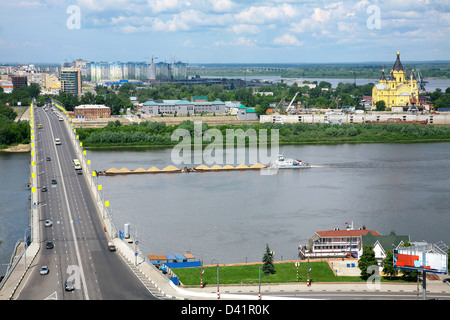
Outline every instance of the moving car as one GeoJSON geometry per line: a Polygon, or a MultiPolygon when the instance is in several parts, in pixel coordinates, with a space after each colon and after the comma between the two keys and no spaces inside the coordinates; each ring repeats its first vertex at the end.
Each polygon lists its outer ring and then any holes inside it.
{"type": "Polygon", "coordinates": [[[73,279],[72,281],[69,277],[65,282],[65,290],[68,291],[72,291],[74,290],[73,279]]]}
{"type": "Polygon", "coordinates": [[[42,266],[40,270],[40,274],[43,275],[47,275],[49,273],[49,269],[48,266],[42,266]]]}
{"type": "Polygon", "coordinates": [[[51,227],[52,225],[52,221],[48,220],[45,221],[45,226],[47,227],[51,227]]]}
{"type": "Polygon", "coordinates": [[[48,157],[47,156],[46,161],[51,161],[51,159],[52,158],[48,157]]]}
{"type": "Polygon", "coordinates": [[[108,242],[108,250],[111,251],[116,251],[116,248],[113,242],[108,242]]]}
{"type": "Polygon", "coordinates": [[[53,249],[54,247],[53,243],[50,241],[49,240],[46,244],[46,248],[49,249],[53,249]]]}
{"type": "Polygon", "coordinates": [[[57,180],[56,179],[52,179],[52,184],[57,184],[57,180]]]}
{"type": "Polygon", "coordinates": [[[43,187],[42,188],[42,192],[47,192],[47,187],[45,186],[43,187]]]}

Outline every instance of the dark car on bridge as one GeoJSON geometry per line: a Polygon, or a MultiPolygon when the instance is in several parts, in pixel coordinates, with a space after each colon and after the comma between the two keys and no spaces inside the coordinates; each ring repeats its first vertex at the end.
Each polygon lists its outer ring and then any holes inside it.
{"type": "Polygon", "coordinates": [[[72,291],[76,288],[74,288],[73,280],[69,279],[68,278],[65,282],[65,290],[68,291],[72,291]]]}

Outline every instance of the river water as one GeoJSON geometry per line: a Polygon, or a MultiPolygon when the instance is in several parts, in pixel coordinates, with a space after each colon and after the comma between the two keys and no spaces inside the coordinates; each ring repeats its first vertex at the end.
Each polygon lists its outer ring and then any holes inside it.
{"type": "Polygon", "coordinates": [[[29,226],[30,201],[29,203],[30,190],[27,186],[29,178],[29,169],[30,157],[29,153],[12,153],[0,152],[0,247],[0,275],[4,275],[15,245],[18,240],[23,240],[25,236],[29,235],[30,230],[26,230],[29,226]]]}
{"type": "MultiPolygon", "coordinates": [[[[391,232],[410,235],[412,241],[443,242],[450,245],[450,143],[421,143],[417,144],[359,144],[292,146],[283,146],[279,149],[287,157],[294,157],[318,166],[310,169],[298,170],[280,170],[275,175],[262,175],[259,171],[153,174],[118,176],[99,176],[98,183],[102,185],[104,199],[109,200],[114,222],[121,231],[125,223],[130,223],[130,233],[138,239],[140,251],[145,254],[181,254],[189,252],[209,263],[214,259],[222,263],[256,262],[261,260],[267,243],[274,252],[276,260],[298,259],[297,248],[317,231],[345,227],[345,222],[352,222],[356,228],[364,226],[384,234],[391,232]]],[[[2,263],[8,260],[15,241],[23,236],[28,217],[28,154],[0,154],[1,202],[0,239],[5,242],[0,246],[2,263]]],[[[171,149],[140,149],[87,150],[87,158],[92,161],[92,169],[103,170],[111,168],[146,169],[155,166],[161,169],[171,164],[171,149]]]]}
{"type": "MultiPolygon", "coordinates": [[[[213,259],[226,263],[261,261],[267,243],[275,252],[275,260],[286,260],[297,259],[297,247],[317,231],[345,227],[345,222],[353,222],[355,227],[365,226],[384,234],[394,231],[398,234],[409,234],[412,241],[443,242],[450,245],[450,143],[419,144],[356,144],[301,146],[284,146],[279,148],[285,156],[299,158],[319,167],[302,170],[280,170],[276,175],[262,175],[257,171],[173,174],[156,174],[100,177],[99,182],[103,187],[105,199],[109,200],[116,226],[122,230],[125,223],[131,223],[132,235],[137,235],[140,250],[146,254],[176,254],[189,252],[209,263],[213,259]]],[[[102,170],[111,168],[146,169],[155,166],[161,169],[171,164],[171,149],[156,149],[122,150],[111,151],[88,151],[88,159],[92,159],[93,169],[102,170]]]]}

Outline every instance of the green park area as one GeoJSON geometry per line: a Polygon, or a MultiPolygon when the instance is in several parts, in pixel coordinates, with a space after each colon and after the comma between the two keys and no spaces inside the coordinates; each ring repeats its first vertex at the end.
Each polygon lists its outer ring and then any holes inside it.
{"type": "MultiPolygon", "coordinates": [[[[294,262],[278,263],[274,263],[275,273],[266,275],[261,271],[261,284],[274,283],[307,283],[308,271],[308,261],[299,262],[297,278],[297,267],[294,262]]],[[[263,264],[246,264],[244,265],[231,265],[227,266],[219,265],[219,284],[259,284],[259,268],[263,264]]],[[[310,272],[309,275],[311,283],[316,282],[363,282],[365,280],[357,276],[336,276],[326,261],[314,261],[309,263],[310,272]]],[[[201,277],[201,267],[193,268],[181,268],[173,269],[173,271],[179,278],[182,284],[186,286],[191,286],[200,285],[201,277]]],[[[217,266],[207,266],[203,268],[203,286],[217,285],[217,266]]]]}

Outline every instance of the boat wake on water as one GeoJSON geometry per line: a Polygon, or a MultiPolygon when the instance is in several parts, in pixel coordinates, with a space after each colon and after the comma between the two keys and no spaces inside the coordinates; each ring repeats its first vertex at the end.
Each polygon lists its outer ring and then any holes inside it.
{"type": "Polygon", "coordinates": [[[384,162],[376,162],[378,163],[372,162],[348,162],[346,163],[340,163],[320,164],[313,167],[334,168],[376,168],[391,167],[395,165],[396,164],[384,162]]]}

